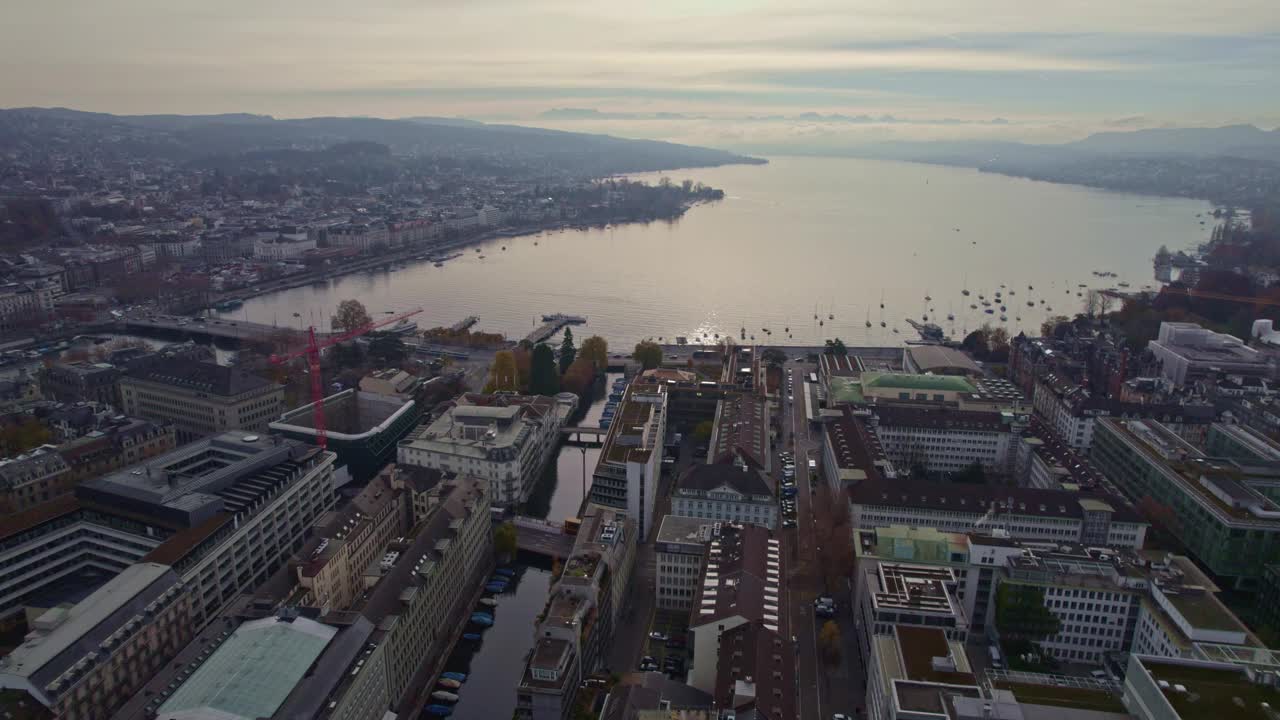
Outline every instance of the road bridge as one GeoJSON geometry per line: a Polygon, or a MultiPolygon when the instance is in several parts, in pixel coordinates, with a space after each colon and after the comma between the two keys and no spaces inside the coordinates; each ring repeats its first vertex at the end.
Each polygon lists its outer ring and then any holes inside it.
{"type": "Polygon", "coordinates": [[[564,439],[565,444],[578,446],[595,447],[602,447],[608,432],[608,428],[573,426],[575,427],[563,427],[559,430],[564,439]]]}
{"type": "Polygon", "coordinates": [[[517,545],[519,550],[554,558],[567,559],[572,553],[575,537],[564,532],[563,526],[543,520],[521,516],[511,519],[517,530],[517,545]]]}
{"type": "MultiPolygon", "coordinates": [[[[199,320],[175,316],[151,316],[133,318],[128,317],[117,320],[114,324],[119,331],[126,334],[173,336],[227,340],[237,342],[270,340],[274,338],[291,338],[291,344],[300,344],[306,340],[301,330],[246,321],[217,318],[206,318],[199,320]]],[[[318,340],[327,337],[328,333],[317,333],[318,340]]]]}

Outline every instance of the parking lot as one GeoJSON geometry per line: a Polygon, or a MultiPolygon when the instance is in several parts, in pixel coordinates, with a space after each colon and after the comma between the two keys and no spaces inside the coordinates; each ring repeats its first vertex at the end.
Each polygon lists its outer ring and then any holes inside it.
{"type": "Polygon", "coordinates": [[[652,622],[646,634],[646,638],[644,656],[651,658],[655,661],[657,670],[664,672],[673,678],[683,680],[685,674],[689,652],[688,643],[688,614],[682,611],[672,610],[656,610],[652,622]],[[679,663],[672,668],[668,668],[668,660],[679,663]],[[653,636],[657,632],[661,638],[653,636]]]}

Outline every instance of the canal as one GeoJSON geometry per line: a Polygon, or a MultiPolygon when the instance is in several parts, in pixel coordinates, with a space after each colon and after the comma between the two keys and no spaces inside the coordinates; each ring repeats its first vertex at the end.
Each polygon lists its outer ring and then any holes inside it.
{"type": "MultiPolygon", "coordinates": [[[[495,622],[491,628],[483,631],[469,624],[465,632],[481,632],[481,639],[477,641],[460,639],[443,670],[467,674],[467,680],[457,692],[459,698],[451,717],[460,720],[490,720],[511,717],[515,708],[516,690],[521,678],[528,650],[532,647],[535,618],[546,604],[551,578],[549,566],[539,566],[522,555],[513,567],[517,574],[505,593],[494,595],[499,604],[492,608],[478,605],[475,610],[493,613],[495,622]]],[[[436,716],[423,712],[423,720],[436,720],[436,716]]]]}

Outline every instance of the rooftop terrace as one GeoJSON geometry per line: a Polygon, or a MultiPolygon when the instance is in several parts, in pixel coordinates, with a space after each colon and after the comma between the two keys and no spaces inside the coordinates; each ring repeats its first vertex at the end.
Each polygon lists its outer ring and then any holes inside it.
{"type": "Polygon", "coordinates": [[[1270,708],[1280,708],[1280,690],[1252,682],[1242,668],[1212,667],[1208,665],[1170,662],[1145,657],[1140,660],[1181,720],[1216,720],[1226,717],[1236,720],[1273,720],[1274,716],[1263,704],[1269,704],[1270,708]],[[1161,681],[1167,684],[1167,688],[1161,685],[1161,681]]]}

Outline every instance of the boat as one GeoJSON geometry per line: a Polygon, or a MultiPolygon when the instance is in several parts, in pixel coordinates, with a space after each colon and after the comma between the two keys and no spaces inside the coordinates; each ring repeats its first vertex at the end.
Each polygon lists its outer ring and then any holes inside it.
{"type": "Polygon", "coordinates": [[[438,686],[450,689],[459,689],[462,684],[460,681],[449,678],[442,677],[438,682],[438,686]]]}
{"type": "Polygon", "coordinates": [[[400,336],[409,335],[416,333],[418,326],[417,322],[409,319],[403,319],[393,325],[381,331],[387,333],[400,336]]]}
{"type": "Polygon", "coordinates": [[[1002,314],[999,319],[1003,322],[1007,322],[1008,319],[1007,316],[1002,314]]]}
{"type": "Polygon", "coordinates": [[[975,304],[971,304],[970,307],[972,309],[977,309],[978,306],[975,304]]]}
{"type": "Polygon", "coordinates": [[[1126,288],[1130,287],[1130,283],[1122,281],[1118,283],[1118,286],[1122,288],[1126,288]]]}
{"type": "Polygon", "coordinates": [[[494,571],[496,575],[499,575],[507,577],[513,577],[516,575],[516,571],[510,568],[499,568],[494,571]]]}
{"type": "Polygon", "coordinates": [[[990,308],[986,308],[984,311],[985,314],[990,314],[988,315],[994,314],[994,310],[990,308]]]}
{"type": "MultiPolygon", "coordinates": [[[[490,582],[484,587],[485,591],[492,593],[503,593],[508,588],[507,583],[490,582]]],[[[607,420],[602,419],[602,423],[608,422],[611,418],[607,420]]]]}
{"type": "Polygon", "coordinates": [[[834,319],[834,314],[829,312],[828,319],[834,319]]]}
{"type": "Polygon", "coordinates": [[[448,671],[450,672],[443,672],[440,677],[443,678],[457,681],[459,683],[465,683],[468,677],[466,673],[448,671]]]}
{"type": "Polygon", "coordinates": [[[488,607],[495,607],[498,605],[498,601],[493,598],[480,598],[479,603],[488,607]]]}
{"type": "Polygon", "coordinates": [[[474,622],[478,624],[492,624],[494,620],[494,616],[490,613],[486,612],[473,612],[470,617],[471,622],[474,622]]]}
{"type": "Polygon", "coordinates": [[[893,331],[894,334],[898,334],[899,332],[898,328],[894,327],[892,331],[893,331]]]}
{"type": "Polygon", "coordinates": [[[442,262],[436,262],[435,261],[434,266],[438,268],[444,266],[444,263],[442,262]]]}
{"type": "Polygon", "coordinates": [[[497,583],[510,584],[510,578],[505,576],[499,575],[495,575],[489,579],[489,582],[493,583],[497,583]]]}
{"type": "Polygon", "coordinates": [[[441,690],[433,692],[431,695],[432,699],[453,703],[457,702],[459,698],[457,694],[441,690]]]}
{"type": "Polygon", "coordinates": [[[486,256],[482,254],[477,257],[480,259],[485,259],[486,256]]]}
{"type": "Polygon", "coordinates": [[[950,312],[947,316],[947,320],[950,321],[954,321],[955,319],[954,314],[950,312]]]}
{"type": "Polygon", "coordinates": [[[293,317],[300,317],[301,315],[301,314],[297,312],[293,312],[293,317]]]}
{"type": "Polygon", "coordinates": [[[887,326],[885,322],[885,321],[882,320],[880,323],[881,327],[883,328],[887,326]]]}
{"type": "Polygon", "coordinates": [[[453,711],[451,706],[435,703],[426,706],[425,710],[428,714],[443,717],[447,717],[451,715],[453,711]]]}
{"type": "Polygon", "coordinates": [[[463,639],[469,641],[478,641],[483,637],[478,633],[464,633],[462,636],[463,639]]]}

